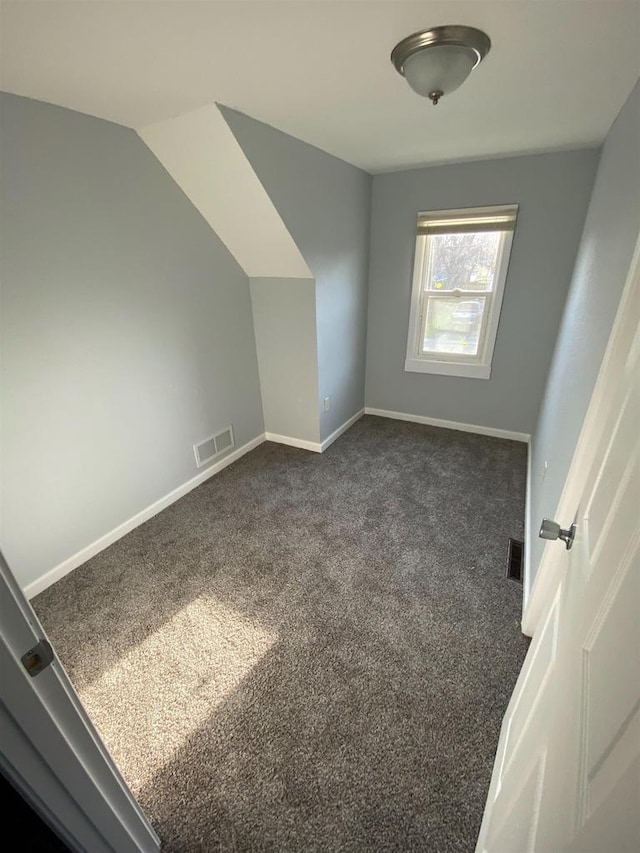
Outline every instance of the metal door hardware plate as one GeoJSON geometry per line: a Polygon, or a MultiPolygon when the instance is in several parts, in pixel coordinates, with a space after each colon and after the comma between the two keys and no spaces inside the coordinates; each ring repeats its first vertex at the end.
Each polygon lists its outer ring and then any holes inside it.
{"type": "Polygon", "coordinates": [[[30,676],[33,677],[37,675],[50,665],[54,658],[54,653],[50,644],[46,639],[42,638],[35,646],[30,649],[21,657],[21,661],[30,676]]]}

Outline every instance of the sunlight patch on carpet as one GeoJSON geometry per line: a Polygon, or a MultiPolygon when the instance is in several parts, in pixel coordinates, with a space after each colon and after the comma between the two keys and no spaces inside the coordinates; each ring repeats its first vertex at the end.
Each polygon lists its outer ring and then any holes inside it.
{"type": "Polygon", "coordinates": [[[192,602],[123,657],[97,680],[80,691],[81,700],[135,795],[168,763],[189,738],[230,694],[277,641],[278,636],[209,596],[201,596],[192,602]]]}

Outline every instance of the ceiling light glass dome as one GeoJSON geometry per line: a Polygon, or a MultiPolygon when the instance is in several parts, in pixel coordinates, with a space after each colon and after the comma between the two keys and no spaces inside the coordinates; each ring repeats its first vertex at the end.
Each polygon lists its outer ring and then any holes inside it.
{"type": "Polygon", "coordinates": [[[398,72],[404,76],[413,90],[421,96],[430,98],[435,105],[441,97],[455,91],[467,78],[471,72],[488,53],[491,43],[487,35],[481,31],[474,28],[461,26],[444,26],[412,34],[398,43],[392,52],[391,59],[398,72]]]}

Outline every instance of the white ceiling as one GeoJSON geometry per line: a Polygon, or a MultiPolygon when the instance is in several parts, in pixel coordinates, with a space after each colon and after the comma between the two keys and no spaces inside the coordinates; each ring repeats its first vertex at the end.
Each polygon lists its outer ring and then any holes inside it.
{"type": "Polygon", "coordinates": [[[214,102],[227,104],[374,173],[421,164],[587,145],[601,142],[640,73],[640,3],[636,0],[526,0],[418,2],[399,0],[332,0],[246,1],[108,2],[71,2],[16,0],[2,4],[1,85],[4,90],[55,103],[139,129],[214,102]],[[413,93],[388,60],[395,42],[416,29],[461,22],[486,30],[493,43],[492,51],[461,89],[434,107],[413,93]]]}

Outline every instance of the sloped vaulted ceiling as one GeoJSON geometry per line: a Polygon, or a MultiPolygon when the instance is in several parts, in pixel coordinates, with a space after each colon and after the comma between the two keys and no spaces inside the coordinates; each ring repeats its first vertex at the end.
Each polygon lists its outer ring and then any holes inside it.
{"type": "Polygon", "coordinates": [[[210,105],[176,118],[154,124],[138,130],[140,136],[211,226],[249,277],[313,278],[309,268],[248,160],[216,105],[210,105]]]}

